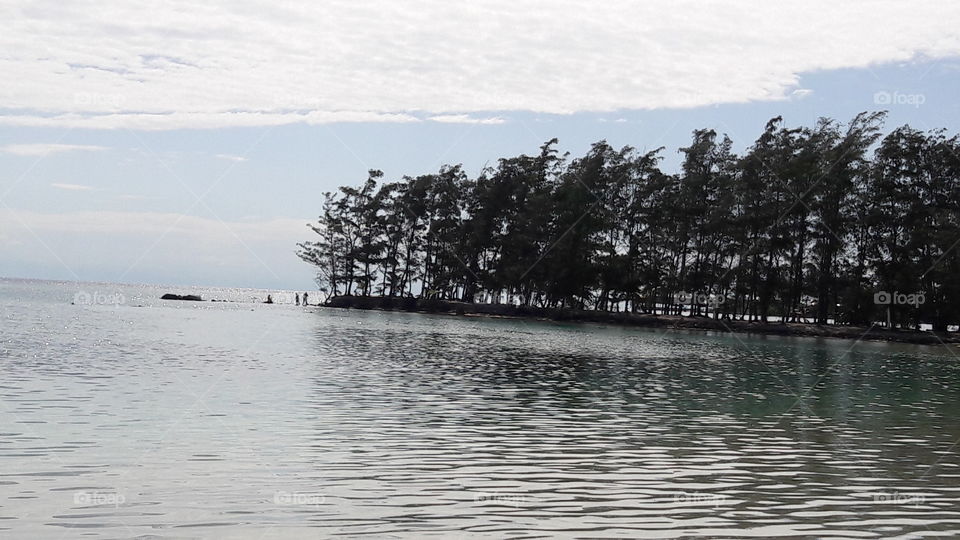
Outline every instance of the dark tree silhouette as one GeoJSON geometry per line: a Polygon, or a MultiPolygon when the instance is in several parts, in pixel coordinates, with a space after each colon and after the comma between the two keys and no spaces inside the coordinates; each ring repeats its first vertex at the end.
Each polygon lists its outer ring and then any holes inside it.
{"type": "Polygon", "coordinates": [[[911,327],[930,322],[938,331],[960,322],[960,139],[938,131],[923,133],[904,125],[880,139],[884,113],[862,113],[845,125],[823,118],[813,127],[787,128],[780,117],[770,120],[758,139],[738,157],[729,138],[712,130],[695,130],[676,175],[660,170],[663,148],[643,154],[628,146],[617,150],[601,140],[579,159],[556,153],[556,138],[545,143],[537,154],[503,158],[471,180],[460,166],[444,166],[436,173],[384,183],[381,171],[371,171],[364,185],[327,193],[313,240],[299,244],[298,256],[317,268],[319,285],[329,295],[416,297],[529,306],[703,316],[741,320],[861,324],[890,320],[894,326],[911,327]],[[885,303],[882,292],[895,296],[885,303]]]}

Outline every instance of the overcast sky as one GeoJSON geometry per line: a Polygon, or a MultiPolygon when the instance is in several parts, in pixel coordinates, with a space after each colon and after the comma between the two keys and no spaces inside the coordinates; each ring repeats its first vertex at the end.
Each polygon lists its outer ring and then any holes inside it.
{"type": "Polygon", "coordinates": [[[694,128],[709,127],[729,134],[740,150],[755,140],[767,119],[782,114],[790,125],[812,124],[820,115],[846,120],[863,110],[890,110],[887,128],[907,123],[921,129],[943,128],[960,133],[960,3],[947,1],[839,1],[772,2],[768,0],[551,2],[347,2],[142,2],[97,0],[92,2],[0,1],[0,276],[304,289],[312,286],[312,270],[294,257],[295,242],[310,238],[305,224],[317,215],[323,192],[364,180],[367,168],[382,168],[389,178],[434,172],[441,163],[463,163],[471,175],[503,156],[535,152],[544,141],[558,136],[561,149],[580,154],[597,139],[644,149],[667,145],[665,168],[675,170],[677,153],[694,128]]]}

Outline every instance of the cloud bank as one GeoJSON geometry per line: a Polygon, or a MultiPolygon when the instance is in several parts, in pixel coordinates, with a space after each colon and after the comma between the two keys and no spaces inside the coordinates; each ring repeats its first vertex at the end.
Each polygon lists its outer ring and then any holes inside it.
{"type": "Polygon", "coordinates": [[[309,284],[312,271],[292,255],[296,243],[311,238],[306,219],[275,218],[244,221],[222,221],[210,218],[172,213],[109,211],[85,211],[57,214],[0,208],[0,253],[0,275],[27,275],[23,269],[39,268],[54,270],[61,278],[72,279],[128,281],[133,280],[172,280],[185,283],[208,280],[212,268],[221,282],[239,285],[279,286],[285,284],[309,284]]]}
{"type": "Polygon", "coordinates": [[[700,1],[672,0],[583,2],[534,0],[526,2],[483,0],[467,4],[428,0],[391,2],[318,1],[295,4],[248,0],[226,2],[89,0],[66,3],[42,0],[28,3],[7,2],[0,6],[0,69],[5,82],[0,89],[0,124],[108,129],[168,129],[348,122],[485,121],[491,112],[520,111],[561,114],[582,111],[693,107],[713,104],[782,99],[795,89],[801,73],[906,60],[918,57],[937,58],[960,55],[960,2],[871,0],[780,2],[761,0],[700,1]]]}
{"type": "Polygon", "coordinates": [[[51,183],[51,186],[58,189],[69,191],[95,191],[94,187],[85,185],[70,183],[51,183]]]}
{"type": "Polygon", "coordinates": [[[18,144],[8,145],[0,147],[0,152],[21,156],[34,157],[45,157],[54,154],[67,152],[84,151],[97,151],[106,150],[106,147],[90,145],[83,145],[38,143],[36,144],[18,144]]]}

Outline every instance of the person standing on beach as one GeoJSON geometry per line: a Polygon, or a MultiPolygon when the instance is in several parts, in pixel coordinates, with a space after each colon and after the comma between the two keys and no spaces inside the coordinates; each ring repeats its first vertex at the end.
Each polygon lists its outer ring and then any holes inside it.
{"type": "Polygon", "coordinates": [[[300,304],[300,297],[299,293],[295,293],[295,303],[298,307],[300,304]]]}
{"type": "Polygon", "coordinates": [[[308,294],[309,293],[305,292],[303,294],[303,305],[306,306],[308,305],[308,294]]]}

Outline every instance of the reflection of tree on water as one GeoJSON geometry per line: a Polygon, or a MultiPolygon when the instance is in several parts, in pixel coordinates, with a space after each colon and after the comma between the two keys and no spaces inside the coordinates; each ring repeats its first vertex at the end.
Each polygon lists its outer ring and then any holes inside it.
{"type": "MultiPolygon", "coordinates": [[[[327,310],[318,318],[312,344],[317,350],[310,405],[317,426],[312,449],[319,471],[349,511],[358,507],[385,522],[410,514],[451,520],[495,516],[517,524],[528,511],[539,515],[602,506],[594,515],[597,524],[605,523],[606,512],[671,511],[676,520],[715,518],[719,512],[733,529],[764,526],[755,515],[807,527],[824,526],[821,517],[796,515],[805,502],[824,500],[856,509],[866,521],[891,508],[872,493],[845,490],[854,479],[866,475],[890,480],[877,491],[913,493],[906,486],[921,475],[916,471],[940,458],[957,428],[945,425],[957,410],[956,374],[939,354],[920,354],[918,347],[828,340],[741,337],[492,320],[474,321],[434,315],[327,310]],[[878,399],[914,412],[895,416],[872,408],[878,399]],[[908,434],[920,442],[889,444],[896,433],[908,434]],[[924,413],[933,420],[917,422],[924,413]]],[[[851,516],[838,530],[862,529],[864,523],[851,516]]],[[[927,481],[933,492],[956,481],[927,481]]],[[[920,509],[897,507],[898,512],[924,512],[920,509]]]]}

